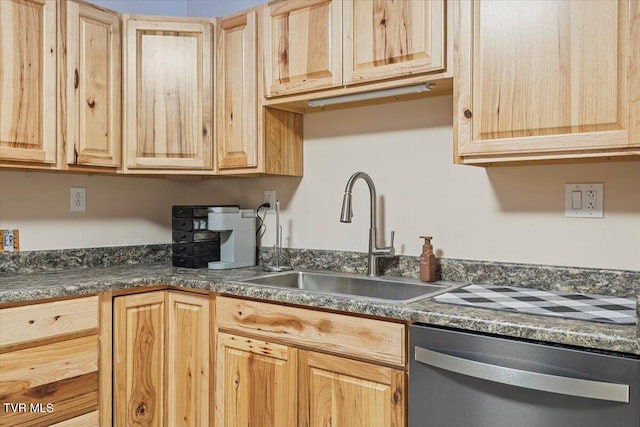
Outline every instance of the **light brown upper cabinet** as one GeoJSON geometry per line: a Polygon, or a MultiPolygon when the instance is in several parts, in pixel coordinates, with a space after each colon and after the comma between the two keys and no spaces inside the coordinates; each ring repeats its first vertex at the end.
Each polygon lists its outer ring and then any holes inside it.
{"type": "Polygon", "coordinates": [[[188,18],[133,16],[124,15],[124,38],[125,42],[124,67],[124,168],[127,173],[201,173],[212,170],[213,118],[213,24],[211,20],[188,18]]]}
{"type": "Polygon", "coordinates": [[[490,164],[494,162],[505,162],[586,158],[607,158],[640,154],[640,67],[640,3],[636,1],[480,1],[456,2],[454,17],[457,34],[457,51],[455,55],[454,130],[457,161],[470,164],[490,164]]]}
{"type": "Polygon", "coordinates": [[[60,101],[67,107],[59,110],[59,131],[66,153],[66,164],[72,166],[95,166],[115,168],[120,166],[121,148],[121,60],[122,56],[121,39],[121,23],[119,14],[75,1],[59,2],[62,14],[60,25],[64,34],[64,43],[59,43],[59,64],[63,76],[60,101]]]}
{"type": "Polygon", "coordinates": [[[0,161],[1,166],[44,169],[105,171],[114,172],[120,165],[121,139],[121,30],[119,14],[80,1],[4,0],[0,3],[1,84],[0,161]]]}
{"type": "Polygon", "coordinates": [[[297,113],[277,110],[261,106],[264,91],[261,79],[262,65],[258,59],[260,55],[258,36],[261,23],[259,8],[220,19],[217,26],[216,107],[216,174],[260,174],[302,176],[302,115],[297,113]]]}
{"type": "Polygon", "coordinates": [[[273,97],[387,80],[386,88],[407,84],[396,80],[407,77],[442,71],[445,65],[445,19],[444,0],[420,1],[402,1],[384,0],[362,1],[311,0],[305,1],[278,0],[270,3],[265,9],[265,34],[264,38],[266,97],[273,97]]]}
{"type": "Polygon", "coordinates": [[[342,2],[334,0],[309,0],[301,1],[281,0],[270,3],[264,10],[265,32],[264,37],[266,96],[274,96],[304,92],[340,86],[342,82],[342,2]]]}
{"type": "Polygon", "coordinates": [[[353,0],[343,0],[344,41],[343,45],[344,71],[344,84],[350,84],[402,77],[439,71],[444,68],[444,24],[444,1],[439,0],[421,1],[404,1],[382,0],[369,1],[353,0]]]}
{"type": "Polygon", "coordinates": [[[56,24],[57,0],[1,0],[0,5],[0,165],[8,166],[55,168],[59,153],[56,140],[56,24]]]}
{"type": "Polygon", "coordinates": [[[254,9],[245,13],[226,19],[221,19],[217,27],[216,37],[218,58],[216,74],[218,84],[216,96],[217,114],[217,133],[216,137],[217,165],[219,169],[243,167],[258,167],[257,128],[258,114],[257,103],[257,14],[254,9]]]}

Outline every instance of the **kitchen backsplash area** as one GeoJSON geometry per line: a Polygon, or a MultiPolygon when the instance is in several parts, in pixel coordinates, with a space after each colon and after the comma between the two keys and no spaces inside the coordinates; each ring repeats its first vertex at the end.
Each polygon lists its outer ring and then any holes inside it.
{"type": "Polygon", "coordinates": [[[171,263],[172,248],[170,244],[156,244],[150,245],[121,246],[71,249],[14,252],[8,252],[0,253],[0,275],[23,274],[50,271],[56,271],[80,268],[95,268],[129,264],[146,264],[162,262],[171,263]]]}
{"type": "MultiPolygon", "coordinates": [[[[635,296],[640,290],[640,271],[568,267],[551,266],[443,258],[439,258],[437,275],[440,280],[510,286],[515,286],[557,291],[590,293],[602,295],[635,296]]],[[[283,249],[283,263],[297,269],[313,269],[360,273],[367,274],[367,253],[305,249],[283,249]]],[[[392,258],[379,260],[382,274],[405,277],[418,277],[419,269],[419,256],[397,256],[392,258]]],[[[259,255],[259,264],[272,265],[273,248],[262,248],[259,255]]]]}
{"type": "MultiPolygon", "coordinates": [[[[515,286],[547,290],[633,297],[640,293],[640,271],[552,266],[443,258],[438,258],[438,276],[441,280],[509,286],[515,286]]],[[[130,264],[171,263],[171,245],[167,244],[126,246],[5,253],[0,253],[0,275],[22,274],[47,271],[65,270],[77,268],[102,267],[130,264]]],[[[308,249],[285,249],[282,253],[282,263],[297,269],[326,270],[366,274],[367,266],[367,253],[308,249]]],[[[405,277],[418,277],[419,257],[403,255],[381,260],[381,274],[405,277]]],[[[258,264],[271,266],[274,262],[272,247],[263,247],[258,250],[258,264]]]]}

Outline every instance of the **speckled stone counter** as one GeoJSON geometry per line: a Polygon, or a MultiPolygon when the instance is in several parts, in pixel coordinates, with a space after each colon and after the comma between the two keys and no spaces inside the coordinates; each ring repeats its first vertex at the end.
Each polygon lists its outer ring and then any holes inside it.
{"type": "Polygon", "coordinates": [[[0,253],[0,275],[11,274],[11,275],[29,273],[49,271],[57,271],[87,267],[105,267],[132,264],[146,264],[160,262],[171,262],[172,245],[164,244],[156,244],[154,245],[142,245],[88,248],[55,250],[32,251],[0,253]]]}
{"type": "Polygon", "coordinates": [[[218,271],[203,269],[197,270],[174,268],[165,262],[161,263],[70,269],[63,271],[56,271],[0,276],[0,304],[6,304],[69,296],[75,296],[107,291],[114,291],[158,285],[205,290],[222,294],[256,298],[265,300],[388,318],[413,322],[419,322],[501,335],[640,355],[640,347],[635,326],[623,326],[514,313],[436,303],[429,299],[424,299],[408,304],[314,293],[300,290],[252,285],[237,281],[262,274],[260,267],[218,271]]]}

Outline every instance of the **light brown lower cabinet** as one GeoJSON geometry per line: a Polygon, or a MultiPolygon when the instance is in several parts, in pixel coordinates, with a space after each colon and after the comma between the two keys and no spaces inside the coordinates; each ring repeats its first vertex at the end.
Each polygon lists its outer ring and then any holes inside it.
{"type": "Polygon", "coordinates": [[[137,426],[296,427],[301,426],[406,427],[406,328],[404,324],[322,311],[226,297],[214,297],[175,290],[159,290],[114,297],[109,292],[94,296],[0,308],[0,426],[137,426]],[[213,382],[214,355],[216,376],[213,382]]]}
{"type": "Polygon", "coordinates": [[[320,311],[223,297],[218,297],[216,304],[216,321],[217,333],[215,410],[217,427],[264,426],[282,427],[297,426],[402,427],[406,425],[406,374],[404,353],[405,327],[401,324],[320,311]]]}
{"type": "Polygon", "coordinates": [[[103,384],[100,355],[101,341],[111,330],[101,328],[99,319],[100,296],[89,296],[65,300],[30,303],[22,306],[0,308],[0,423],[3,427],[16,426],[97,426],[103,421],[99,409],[102,404],[100,394],[103,384]]]}
{"type": "Polygon", "coordinates": [[[404,407],[405,371],[321,353],[301,350],[299,354],[300,395],[299,426],[318,426],[381,427],[405,426],[404,407]]]}
{"type": "Polygon", "coordinates": [[[210,300],[208,296],[191,294],[185,292],[164,290],[124,296],[114,298],[114,328],[113,332],[114,358],[114,383],[113,398],[114,426],[209,426],[209,398],[211,381],[210,360],[210,300]]]}
{"type": "Polygon", "coordinates": [[[287,346],[257,339],[221,333],[217,337],[217,353],[216,402],[220,405],[216,409],[216,426],[236,426],[293,427],[297,426],[296,420],[297,376],[297,350],[287,346]]]}

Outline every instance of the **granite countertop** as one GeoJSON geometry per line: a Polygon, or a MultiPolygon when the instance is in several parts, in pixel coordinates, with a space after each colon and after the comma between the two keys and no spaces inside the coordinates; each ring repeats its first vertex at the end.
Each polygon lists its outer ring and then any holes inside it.
{"type": "Polygon", "coordinates": [[[398,303],[369,299],[313,293],[301,290],[252,285],[238,281],[243,279],[263,274],[259,267],[225,270],[190,269],[176,268],[167,263],[156,263],[94,268],[82,268],[59,271],[0,276],[0,304],[23,302],[69,296],[77,296],[106,291],[114,291],[160,285],[205,290],[227,295],[250,297],[270,301],[314,307],[413,322],[418,322],[513,337],[640,355],[640,343],[635,325],[618,325],[557,318],[438,303],[428,298],[409,303],[398,303]]]}

